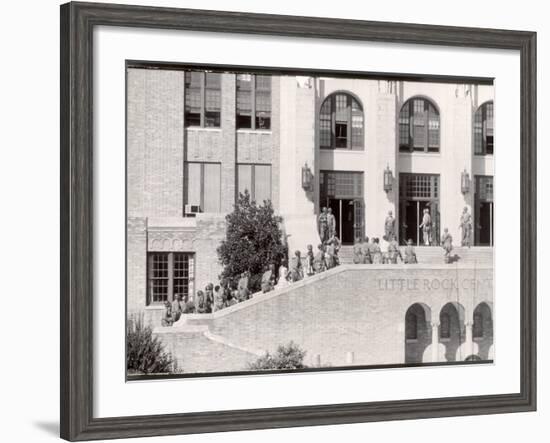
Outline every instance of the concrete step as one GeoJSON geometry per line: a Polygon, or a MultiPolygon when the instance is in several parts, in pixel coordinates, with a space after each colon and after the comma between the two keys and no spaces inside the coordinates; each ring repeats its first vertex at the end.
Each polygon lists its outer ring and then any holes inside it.
{"type": "MultiPolygon", "coordinates": [[[[489,264],[493,262],[493,247],[473,247],[469,248],[460,246],[453,248],[451,255],[455,261],[463,263],[470,263],[489,264]]],[[[431,263],[438,264],[443,261],[444,253],[443,249],[439,246],[425,247],[415,247],[416,254],[419,263],[431,263]]],[[[339,253],[340,264],[353,264],[353,246],[342,246],[339,253]]],[[[403,246],[399,248],[403,251],[403,246]]]]}

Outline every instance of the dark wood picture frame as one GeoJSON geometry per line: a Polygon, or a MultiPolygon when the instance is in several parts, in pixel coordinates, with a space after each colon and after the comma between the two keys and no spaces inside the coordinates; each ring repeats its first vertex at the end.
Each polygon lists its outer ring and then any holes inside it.
{"type": "Polygon", "coordinates": [[[61,6],[61,109],[60,122],[61,144],[60,166],[61,292],[60,314],[61,320],[61,394],[61,437],[69,441],[213,432],[439,417],[532,411],[536,409],[536,33],[532,32],[304,17],[88,3],[69,3],[61,6]],[[95,418],[93,414],[93,318],[93,207],[92,80],[93,28],[100,25],[286,36],[485,48],[519,50],[521,67],[521,162],[520,166],[521,218],[520,314],[521,330],[520,367],[520,393],[376,402],[142,416],[95,418]]]}

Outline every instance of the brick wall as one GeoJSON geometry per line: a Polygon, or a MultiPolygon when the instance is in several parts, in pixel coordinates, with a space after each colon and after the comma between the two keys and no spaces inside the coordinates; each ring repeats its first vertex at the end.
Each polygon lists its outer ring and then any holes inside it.
{"type": "MultiPolygon", "coordinates": [[[[473,310],[481,301],[492,301],[492,288],[488,283],[492,278],[492,269],[450,269],[445,267],[425,268],[404,268],[396,274],[395,267],[346,266],[299,283],[289,289],[258,296],[251,301],[208,316],[193,316],[186,319],[189,325],[208,326],[210,332],[240,347],[254,352],[273,351],[280,345],[293,341],[307,351],[306,364],[314,365],[316,355],[320,355],[321,365],[338,366],[347,365],[349,352],[354,354],[354,365],[397,363],[405,363],[405,315],[409,307],[416,303],[423,303],[430,308],[429,322],[439,320],[439,314],[446,302],[458,300],[464,309],[466,319],[473,317],[473,310]],[[478,287],[474,290],[473,279],[477,279],[478,287]],[[459,291],[454,286],[453,281],[458,281],[459,291]]],[[[223,370],[223,356],[212,354],[219,364],[216,370],[223,370]]],[[[175,334],[172,328],[160,328],[155,331],[163,338],[163,329],[175,334]]],[[[173,350],[178,354],[181,348],[177,347],[173,350]]],[[[445,360],[444,355],[440,355],[440,361],[445,360]]]]}
{"type": "Polygon", "coordinates": [[[183,194],[183,120],[184,116],[183,101],[184,80],[183,72],[139,69],[128,69],[127,155],[127,180],[128,216],[178,216],[182,214],[183,194]]]}
{"type": "Polygon", "coordinates": [[[127,309],[128,317],[142,312],[145,305],[146,296],[147,248],[147,223],[146,218],[140,217],[127,217],[127,309]]]}

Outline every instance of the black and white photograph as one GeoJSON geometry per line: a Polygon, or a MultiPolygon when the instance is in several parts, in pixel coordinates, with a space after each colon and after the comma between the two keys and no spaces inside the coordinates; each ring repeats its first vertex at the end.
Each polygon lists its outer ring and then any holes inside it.
{"type": "Polygon", "coordinates": [[[543,375],[550,370],[548,281],[550,201],[541,190],[550,188],[549,99],[550,33],[548,8],[541,1],[508,2],[469,0],[447,5],[435,0],[367,2],[212,0],[29,0],[6,3],[3,9],[1,89],[2,288],[1,441],[32,443],[67,441],[182,443],[406,442],[439,443],[544,441],[550,419],[550,391],[543,375]]]}
{"type": "Polygon", "coordinates": [[[243,67],[231,68],[128,60],[126,64],[126,212],[127,379],[295,371],[484,363],[495,361],[493,266],[496,179],[494,158],[498,156],[493,131],[496,113],[492,78],[457,78],[313,72],[279,72],[243,67]]]}

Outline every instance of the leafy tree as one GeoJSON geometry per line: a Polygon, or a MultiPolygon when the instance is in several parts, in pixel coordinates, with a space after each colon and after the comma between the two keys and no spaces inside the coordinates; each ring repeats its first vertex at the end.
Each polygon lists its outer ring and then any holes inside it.
{"type": "Polygon", "coordinates": [[[127,344],[126,349],[127,369],[129,372],[146,374],[153,373],[172,373],[177,371],[177,366],[171,354],[164,351],[164,347],[158,338],[153,336],[151,327],[144,324],[142,316],[136,319],[130,319],[127,323],[127,338],[126,336],[127,344]]]}
{"type": "Polygon", "coordinates": [[[306,352],[299,348],[296,344],[291,341],[289,344],[279,346],[274,354],[267,353],[249,365],[249,370],[270,370],[293,369],[300,369],[308,367],[302,363],[306,352]]]}
{"type": "Polygon", "coordinates": [[[286,248],[283,244],[282,237],[282,232],[279,226],[283,218],[275,215],[271,201],[267,200],[259,205],[251,199],[249,193],[246,189],[244,193],[240,193],[233,211],[226,216],[226,237],[217,249],[218,257],[223,267],[221,278],[235,285],[240,275],[245,271],[249,271],[251,275],[249,282],[249,287],[252,292],[260,290],[261,276],[267,266],[273,262],[277,271],[282,259],[286,254],[286,248]]]}

